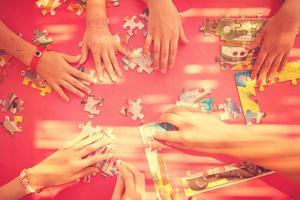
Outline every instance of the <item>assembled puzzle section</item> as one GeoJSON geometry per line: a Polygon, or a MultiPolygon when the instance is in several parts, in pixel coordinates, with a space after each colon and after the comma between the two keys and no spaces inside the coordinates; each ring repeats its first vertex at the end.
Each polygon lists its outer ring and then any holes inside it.
{"type": "Polygon", "coordinates": [[[189,174],[181,179],[183,186],[185,194],[188,197],[194,196],[201,193],[220,188],[247,181],[274,173],[269,170],[246,161],[240,161],[240,163],[234,163],[226,165],[220,167],[207,170],[207,171],[194,174],[189,174]]]}
{"type": "Polygon", "coordinates": [[[252,69],[252,65],[256,59],[258,53],[258,49],[249,50],[245,47],[255,39],[263,27],[266,22],[266,19],[254,18],[234,18],[212,19],[208,19],[208,18],[203,21],[203,24],[199,31],[204,33],[204,35],[214,35],[219,36],[223,43],[220,49],[220,56],[216,57],[215,61],[219,63],[222,70],[247,70],[252,69]]]}
{"type": "MultiPolygon", "coordinates": [[[[100,136],[100,139],[104,145],[103,147],[90,154],[89,156],[95,156],[93,155],[98,154],[111,153],[114,149],[114,145],[113,143],[115,139],[115,135],[113,134],[113,130],[109,128],[105,129],[98,125],[93,125],[93,121],[89,121],[85,124],[80,124],[79,127],[81,129],[81,133],[79,134],[88,135],[89,138],[96,135],[100,136]]],[[[117,169],[116,167],[117,161],[113,158],[106,160],[96,163],[95,166],[96,167],[101,171],[103,176],[107,177],[108,176],[113,176],[117,174],[117,169]]],[[[91,182],[91,176],[86,176],[83,181],[87,183],[91,182]]]]}
{"type": "Polygon", "coordinates": [[[48,83],[43,79],[34,71],[31,70],[21,71],[21,75],[24,76],[22,83],[22,84],[26,86],[30,86],[30,87],[40,91],[40,96],[46,96],[46,95],[51,93],[52,91],[52,89],[48,83]]]}
{"type": "Polygon", "coordinates": [[[245,71],[247,72],[240,72],[235,74],[235,78],[236,86],[237,87],[240,100],[242,107],[243,112],[247,126],[249,126],[253,124],[253,122],[257,124],[261,123],[262,119],[266,116],[266,113],[262,112],[259,104],[256,98],[256,92],[255,90],[256,80],[252,80],[251,77],[250,71],[245,71]]]}
{"type": "Polygon", "coordinates": [[[7,131],[10,135],[14,135],[22,131],[22,126],[21,128],[20,124],[23,120],[23,116],[21,114],[24,109],[24,101],[15,94],[13,93],[12,93],[8,95],[7,99],[0,99],[0,106],[2,106],[1,111],[6,114],[5,115],[3,121],[0,122],[0,123],[4,129],[8,130],[7,131]],[[10,119],[13,118],[13,120],[10,119]]]}

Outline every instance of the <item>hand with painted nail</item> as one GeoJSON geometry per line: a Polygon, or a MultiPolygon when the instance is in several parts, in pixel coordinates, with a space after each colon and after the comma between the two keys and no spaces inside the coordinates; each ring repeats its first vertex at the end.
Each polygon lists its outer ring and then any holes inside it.
{"type": "Polygon", "coordinates": [[[84,97],[86,92],[88,94],[92,91],[84,84],[83,84],[81,80],[92,82],[92,79],[86,74],[81,72],[75,68],[68,63],[74,63],[79,62],[80,56],[72,56],[65,54],[52,51],[45,51],[40,59],[36,69],[37,73],[43,78],[44,78],[51,87],[66,101],[69,101],[69,97],[65,93],[62,88],[62,87],[80,97],[84,97]]]}
{"type": "Polygon", "coordinates": [[[27,170],[27,175],[30,183],[33,188],[37,189],[41,189],[47,187],[53,186],[57,186],[76,181],[86,176],[94,174],[99,172],[99,169],[94,165],[97,163],[104,160],[110,159],[112,156],[112,154],[92,154],[104,146],[109,145],[107,140],[103,141],[101,136],[99,135],[90,136],[86,133],[82,133],[77,137],[73,140],[69,142],[61,149],[57,151],[35,166],[27,170]]]}
{"type": "Polygon", "coordinates": [[[145,43],[144,48],[144,54],[149,54],[149,50],[153,41],[154,51],[154,65],[155,69],[159,69],[162,73],[166,73],[168,69],[172,68],[174,65],[177,52],[178,42],[180,38],[185,44],[189,42],[185,34],[179,14],[175,6],[171,0],[147,0],[148,5],[150,13],[149,12],[148,32],[145,43]]]}
{"type": "Polygon", "coordinates": [[[269,82],[273,81],[276,73],[281,71],[284,67],[287,62],[290,51],[293,46],[295,38],[297,34],[298,30],[298,26],[300,25],[299,4],[298,0],[289,0],[284,2],[283,6],[280,9],[277,14],[270,19],[254,41],[249,45],[248,49],[260,48],[259,53],[253,68],[251,76],[253,79],[257,78],[258,85],[262,84],[264,81],[269,82]]]}
{"type": "Polygon", "coordinates": [[[117,165],[117,166],[120,173],[117,178],[117,180],[113,194],[111,199],[114,200],[144,200],[146,191],[145,190],[145,177],[143,173],[142,173],[132,165],[128,163],[122,162],[117,165]]]}

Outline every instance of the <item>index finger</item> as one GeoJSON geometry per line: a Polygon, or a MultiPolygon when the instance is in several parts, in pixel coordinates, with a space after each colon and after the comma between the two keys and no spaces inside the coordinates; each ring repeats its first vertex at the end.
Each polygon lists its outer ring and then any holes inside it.
{"type": "Polygon", "coordinates": [[[145,178],[144,174],[140,172],[140,171],[131,164],[123,162],[121,163],[132,173],[134,177],[135,185],[136,189],[142,194],[146,193],[145,192],[145,178]]]}

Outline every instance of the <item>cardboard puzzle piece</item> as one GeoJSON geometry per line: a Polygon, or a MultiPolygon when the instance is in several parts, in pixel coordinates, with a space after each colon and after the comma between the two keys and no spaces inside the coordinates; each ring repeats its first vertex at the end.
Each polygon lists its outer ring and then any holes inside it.
{"type": "Polygon", "coordinates": [[[237,105],[231,98],[226,98],[224,103],[218,105],[218,110],[221,111],[225,111],[220,114],[220,120],[223,121],[232,119],[236,119],[239,118],[240,114],[242,113],[242,109],[239,107],[237,105]]]}
{"type": "Polygon", "coordinates": [[[23,71],[24,78],[22,82],[23,85],[30,86],[32,88],[36,89],[40,91],[40,95],[42,96],[46,96],[46,95],[51,93],[52,92],[52,88],[47,84],[45,80],[44,80],[36,73],[29,70],[24,72],[23,71]]]}
{"type": "Polygon", "coordinates": [[[38,44],[39,45],[43,47],[45,47],[49,46],[52,42],[52,38],[47,36],[49,35],[48,34],[47,30],[39,31],[41,30],[36,29],[34,32],[34,36],[32,40],[33,42],[38,44]]]}
{"type": "Polygon", "coordinates": [[[207,88],[199,89],[183,89],[183,90],[182,94],[178,97],[179,99],[180,100],[176,102],[176,105],[183,105],[198,106],[199,101],[200,102],[210,95],[212,91],[209,87],[205,87],[207,88]]]}
{"type": "Polygon", "coordinates": [[[66,1],[67,0],[37,0],[36,3],[37,6],[42,9],[42,15],[44,15],[44,16],[48,14],[53,15],[55,15],[56,14],[55,9],[61,5],[62,3],[66,1]]]}
{"type": "Polygon", "coordinates": [[[268,175],[274,173],[274,172],[246,161],[241,161],[238,163],[233,163],[229,164],[216,168],[209,169],[205,171],[194,174],[189,174],[181,179],[185,194],[188,197],[190,197],[200,193],[228,186],[253,179],[268,175]]]}
{"type": "Polygon", "coordinates": [[[72,2],[68,5],[67,9],[72,12],[73,12],[77,15],[79,16],[85,11],[87,7],[87,3],[86,0],[77,0],[76,2],[72,2]]]}
{"type": "Polygon", "coordinates": [[[216,28],[216,34],[220,36],[221,40],[223,40],[227,42],[241,44],[247,44],[255,39],[257,35],[263,27],[266,21],[266,20],[263,19],[253,18],[248,19],[244,18],[238,18],[232,19],[228,18],[224,18],[219,21],[216,28]]]}
{"type": "Polygon", "coordinates": [[[225,70],[227,69],[235,71],[237,70],[241,71],[242,70],[251,70],[253,64],[256,59],[257,54],[257,50],[248,50],[243,46],[222,45],[221,46],[221,54],[220,58],[216,58],[216,61],[220,63],[221,70],[225,70]]]}
{"type": "Polygon", "coordinates": [[[153,71],[153,68],[151,66],[153,62],[151,55],[145,56],[147,55],[143,55],[142,50],[142,48],[136,48],[138,49],[134,49],[131,53],[131,58],[128,57],[124,57],[122,60],[124,64],[124,69],[126,70],[130,69],[132,70],[137,69],[137,72],[140,73],[145,72],[149,74],[153,71]]]}
{"type": "Polygon", "coordinates": [[[125,17],[124,20],[125,22],[122,27],[127,30],[127,32],[129,36],[133,36],[136,32],[135,33],[136,29],[140,30],[144,28],[144,26],[143,22],[139,20],[139,21],[136,22],[137,18],[137,16],[134,16],[130,17],[125,17]]]}
{"type": "Polygon", "coordinates": [[[12,57],[11,55],[7,54],[4,50],[0,49],[0,68],[2,68],[6,66],[10,61],[12,57]]]}
{"type": "Polygon", "coordinates": [[[135,101],[129,99],[127,103],[121,108],[120,113],[125,116],[127,116],[131,115],[131,119],[135,121],[138,120],[136,119],[143,120],[144,118],[144,114],[142,112],[143,107],[142,106],[142,100],[140,99],[138,99],[135,101]]]}
{"type": "Polygon", "coordinates": [[[6,112],[9,111],[13,114],[19,113],[23,111],[24,109],[23,104],[24,106],[24,101],[17,96],[16,94],[12,93],[10,95],[9,93],[7,100],[4,100],[0,99],[0,105],[2,105],[2,112],[6,112]]]}
{"type": "Polygon", "coordinates": [[[275,76],[274,81],[271,82],[267,84],[265,80],[263,83],[259,88],[260,91],[263,91],[265,86],[280,82],[282,82],[291,81],[292,85],[296,85],[298,81],[299,78],[300,80],[300,61],[293,61],[295,62],[290,62],[286,64],[282,71],[277,73],[275,76]]]}
{"type": "MultiPolygon", "coordinates": [[[[85,124],[80,124],[79,127],[81,129],[81,133],[79,134],[87,134],[89,138],[90,137],[97,135],[98,135],[102,136],[101,140],[105,146],[97,150],[93,153],[92,153],[88,156],[94,156],[94,154],[100,154],[109,153],[113,151],[113,143],[115,139],[115,135],[113,134],[113,130],[109,128],[105,129],[98,125],[93,126],[93,122],[89,121],[85,124]]],[[[100,170],[104,176],[113,176],[117,174],[116,162],[117,161],[112,158],[107,160],[106,160],[96,163],[95,166],[96,167],[100,170]]],[[[87,183],[91,182],[91,176],[86,176],[83,181],[87,183]]]]}
{"type": "Polygon", "coordinates": [[[240,72],[235,74],[235,80],[238,91],[239,96],[242,108],[246,123],[247,127],[253,124],[253,122],[258,123],[256,124],[261,123],[262,119],[267,115],[263,112],[261,112],[261,109],[256,99],[256,92],[255,90],[256,80],[252,80],[250,75],[250,71],[245,71],[247,72],[240,72]]]}
{"type": "Polygon", "coordinates": [[[84,111],[88,112],[91,116],[92,118],[95,115],[99,115],[100,113],[100,109],[99,111],[98,107],[103,105],[104,99],[105,98],[99,98],[92,95],[90,96],[88,96],[86,100],[82,100],[81,103],[83,106],[84,104],[84,111]]]}
{"type": "Polygon", "coordinates": [[[15,121],[11,121],[9,117],[10,116],[5,116],[3,123],[2,121],[1,123],[4,129],[5,128],[10,134],[11,135],[15,135],[17,133],[21,132],[22,130],[23,129],[16,124],[21,121],[17,120],[15,121]]]}

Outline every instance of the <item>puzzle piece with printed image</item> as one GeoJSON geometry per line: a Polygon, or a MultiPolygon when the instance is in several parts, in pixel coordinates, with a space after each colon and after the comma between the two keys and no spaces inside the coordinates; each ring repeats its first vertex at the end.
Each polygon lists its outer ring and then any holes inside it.
{"type": "Polygon", "coordinates": [[[247,50],[244,46],[238,46],[228,45],[224,44],[226,45],[221,45],[221,56],[216,58],[216,62],[220,63],[221,70],[226,70],[228,69],[234,71],[248,70],[252,69],[252,66],[256,59],[257,55],[258,49],[251,50],[247,50]]]}
{"type": "Polygon", "coordinates": [[[236,119],[239,118],[239,117],[242,112],[242,108],[238,107],[236,103],[230,98],[226,98],[224,103],[220,104],[218,104],[218,109],[219,111],[223,111],[220,115],[220,120],[223,121],[232,119],[236,119]]]}
{"type": "Polygon", "coordinates": [[[181,95],[179,97],[179,101],[176,102],[176,105],[179,106],[189,106],[193,107],[198,108],[203,112],[211,112],[213,109],[214,102],[214,98],[210,96],[212,91],[209,87],[205,87],[207,88],[197,89],[183,89],[183,91],[181,95]]]}
{"type": "Polygon", "coordinates": [[[76,0],[76,2],[72,2],[68,5],[67,9],[72,12],[73,12],[77,15],[79,16],[85,11],[87,7],[87,3],[86,0],[76,0]]]}
{"type": "Polygon", "coordinates": [[[227,164],[223,166],[215,168],[209,169],[205,171],[193,174],[188,174],[184,177],[181,178],[182,186],[187,197],[191,197],[198,194],[208,191],[216,189],[251,180],[252,179],[273,174],[274,172],[264,168],[256,165],[247,161],[240,161],[239,163],[235,163],[227,164]]]}
{"type": "Polygon", "coordinates": [[[81,101],[81,104],[84,105],[84,111],[85,111],[89,113],[89,117],[92,118],[95,116],[93,115],[99,115],[100,113],[100,109],[99,111],[98,107],[103,105],[104,100],[105,99],[101,97],[99,98],[93,95],[88,96],[86,99],[85,99],[81,101]]]}
{"type": "Polygon", "coordinates": [[[253,122],[257,124],[261,123],[262,119],[266,116],[266,113],[262,112],[259,104],[256,98],[256,93],[255,89],[256,81],[251,79],[251,73],[250,71],[246,71],[244,72],[240,72],[235,74],[235,80],[238,91],[239,96],[242,108],[246,123],[247,127],[253,124],[253,122]]]}
{"type": "Polygon", "coordinates": [[[300,61],[294,61],[292,62],[288,62],[284,67],[281,72],[277,72],[277,73],[274,78],[274,80],[269,83],[266,83],[266,81],[262,82],[264,83],[260,85],[259,90],[262,91],[263,91],[265,86],[267,85],[271,85],[275,83],[285,82],[290,81],[292,85],[296,85],[298,81],[299,78],[300,80],[300,61]]]}
{"type": "Polygon", "coordinates": [[[9,111],[13,114],[19,113],[23,111],[24,109],[23,104],[24,106],[24,100],[23,100],[16,95],[15,93],[10,93],[5,101],[5,99],[0,99],[0,104],[2,107],[1,111],[3,112],[7,112],[9,111]]]}
{"type": "Polygon", "coordinates": [[[36,5],[40,8],[41,8],[42,11],[41,11],[44,16],[48,14],[53,15],[55,15],[56,14],[55,9],[59,7],[62,3],[66,1],[67,0],[37,0],[36,3],[36,5]]]}
{"type": "Polygon", "coordinates": [[[121,26],[127,31],[127,34],[131,37],[137,33],[137,30],[141,30],[145,27],[144,26],[143,22],[137,19],[137,16],[128,17],[128,16],[124,18],[125,23],[121,26]]]}
{"type": "Polygon", "coordinates": [[[16,135],[14,134],[22,132],[22,127],[18,126],[18,123],[22,122],[22,116],[15,116],[14,120],[12,122],[9,117],[10,116],[5,116],[3,122],[0,122],[0,123],[3,127],[5,129],[9,132],[10,135],[16,135]]]}
{"type": "Polygon", "coordinates": [[[138,120],[136,119],[142,120],[144,119],[144,115],[142,111],[143,110],[142,101],[141,99],[133,100],[129,99],[125,105],[121,108],[120,113],[125,116],[131,116],[131,119],[135,121],[138,120]]]}
{"type": "Polygon", "coordinates": [[[137,48],[131,51],[131,58],[127,57],[124,57],[122,60],[124,64],[124,68],[127,72],[128,68],[132,70],[137,69],[137,72],[140,73],[145,72],[149,74],[152,73],[153,69],[151,66],[153,62],[151,55],[145,56],[147,55],[143,55],[142,50],[142,48],[137,48]]]}
{"type": "Polygon", "coordinates": [[[34,36],[32,40],[33,42],[38,44],[39,45],[43,47],[47,47],[53,42],[51,37],[48,37],[48,34],[47,30],[39,31],[41,30],[36,29],[34,32],[34,36]]]}
{"type": "Polygon", "coordinates": [[[52,91],[52,89],[48,83],[37,74],[37,73],[30,70],[29,70],[21,72],[23,73],[21,74],[25,76],[24,77],[22,83],[24,85],[29,86],[32,88],[36,89],[40,91],[40,95],[42,96],[46,96],[46,95],[51,93],[52,91]]]}

